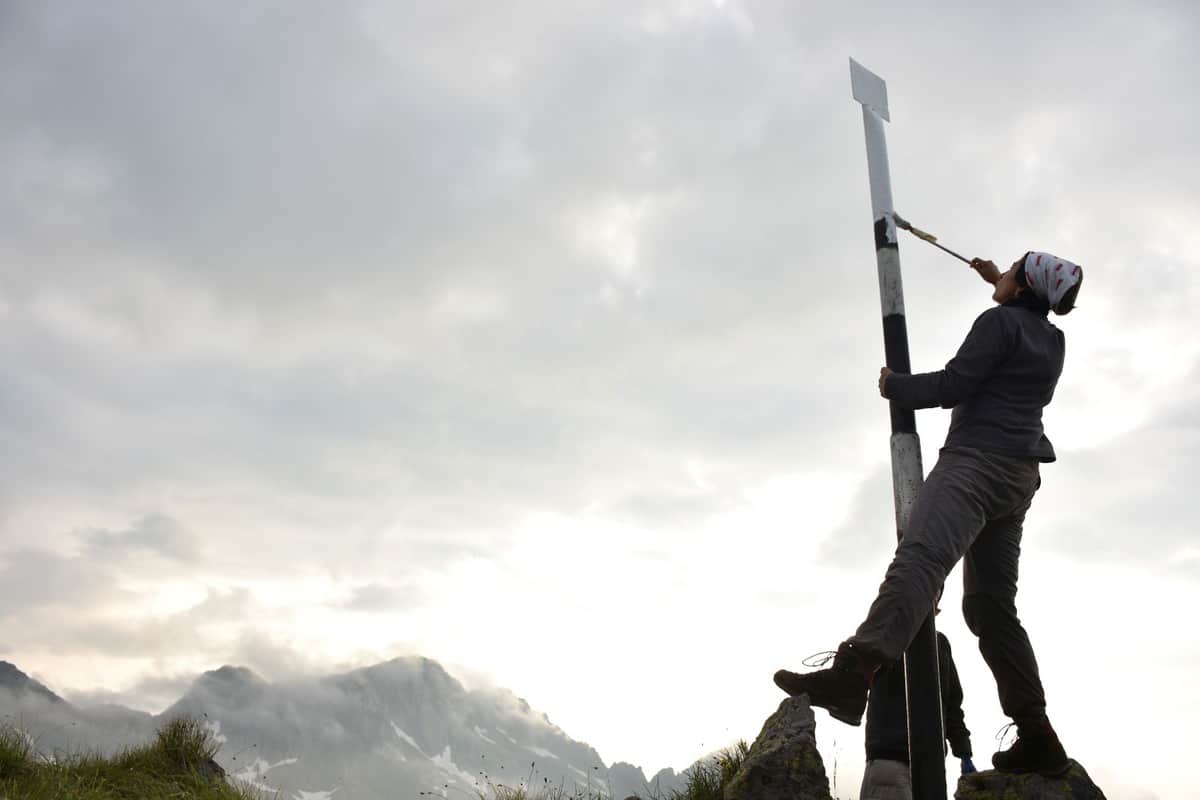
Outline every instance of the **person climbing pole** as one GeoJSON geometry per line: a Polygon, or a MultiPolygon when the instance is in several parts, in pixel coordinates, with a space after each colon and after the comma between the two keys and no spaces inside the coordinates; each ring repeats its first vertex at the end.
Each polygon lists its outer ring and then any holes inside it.
{"type": "Polygon", "coordinates": [[[992,765],[1001,771],[1056,773],[1069,766],[1066,753],[1047,715],[1045,695],[1032,645],[1017,615],[1015,603],[1022,524],[1040,482],[1040,464],[1055,461],[1055,452],[1043,429],[1042,410],[1051,400],[1063,367],[1066,337],[1048,318],[1050,310],[1061,316],[1073,310],[1083,279],[1082,267],[1047,253],[1029,251],[1002,274],[993,262],[974,258],[969,265],[994,288],[992,300],[998,304],[979,315],[956,355],[938,372],[903,375],[882,367],[878,381],[879,394],[906,409],[941,407],[953,410],[945,445],[911,507],[908,523],[874,602],[855,634],[839,645],[830,668],[802,674],[780,669],[773,679],[789,695],[807,694],[811,702],[847,724],[860,725],[869,692],[881,668],[900,659],[931,609],[948,573],[963,558],[963,614],[995,679],[1001,707],[1017,726],[1017,739],[1009,749],[993,754],[992,765]]]}
{"type": "MultiPolygon", "coordinates": [[[[882,667],[876,676],[868,698],[866,713],[865,738],[866,762],[859,800],[912,800],[907,721],[905,678],[903,662],[898,660],[882,667]]],[[[975,773],[970,736],[962,707],[963,693],[949,641],[943,633],[937,632],[939,679],[945,738],[953,755],[960,760],[962,774],[975,773]]]]}

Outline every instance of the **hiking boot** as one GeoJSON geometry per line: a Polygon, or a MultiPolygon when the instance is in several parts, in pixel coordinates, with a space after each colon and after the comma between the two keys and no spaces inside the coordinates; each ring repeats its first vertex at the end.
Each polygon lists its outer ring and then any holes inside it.
{"type": "Polygon", "coordinates": [[[995,753],[992,759],[993,767],[1001,772],[1018,773],[1037,773],[1051,776],[1060,774],[1069,768],[1070,762],[1054,730],[1048,721],[1043,720],[1035,723],[1017,724],[1018,738],[1008,750],[995,753]]]}
{"type": "Polygon", "coordinates": [[[865,656],[850,644],[844,642],[833,657],[833,667],[803,674],[782,670],[777,671],[774,676],[774,683],[791,696],[806,694],[812,706],[824,708],[836,719],[852,726],[860,725],[865,710],[871,678],[879,666],[878,662],[865,656]]]}

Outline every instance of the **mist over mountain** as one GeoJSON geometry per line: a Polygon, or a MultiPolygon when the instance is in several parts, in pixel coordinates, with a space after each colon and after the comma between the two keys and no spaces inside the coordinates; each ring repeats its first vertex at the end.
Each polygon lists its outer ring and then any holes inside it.
{"type": "Polygon", "coordinates": [[[271,683],[244,667],[226,666],[202,674],[175,703],[157,716],[115,705],[75,706],[6,662],[0,662],[0,717],[27,732],[41,753],[92,751],[108,754],[149,740],[159,725],[182,714],[200,719],[222,746],[215,759],[231,777],[287,798],[417,798],[425,794],[474,797],[490,782],[514,787],[527,783],[586,789],[616,798],[665,792],[680,785],[680,776],[668,768],[647,779],[640,768],[620,762],[607,767],[593,747],[575,740],[509,691],[492,688],[468,690],[433,660],[410,656],[339,674],[271,683]]]}
{"type": "Polygon", "coordinates": [[[63,703],[62,699],[42,684],[31,678],[13,665],[4,661],[0,661],[0,689],[14,695],[14,697],[26,694],[40,698],[50,703],[63,703]]]}

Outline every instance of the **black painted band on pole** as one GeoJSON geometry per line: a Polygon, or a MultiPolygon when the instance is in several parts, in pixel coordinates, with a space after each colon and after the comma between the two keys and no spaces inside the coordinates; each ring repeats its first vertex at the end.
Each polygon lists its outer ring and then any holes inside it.
{"type": "MultiPolygon", "coordinates": [[[[862,104],[867,153],[884,337],[885,365],[894,372],[911,373],[895,222],[883,122],[889,119],[885,81],[850,59],[853,98],[862,104]]],[[[932,609],[904,655],[911,781],[914,800],[947,800],[943,742],[944,738],[936,636],[932,609]]],[[[897,535],[901,539],[908,522],[910,510],[923,481],[920,446],[913,410],[900,409],[891,401],[891,455],[897,535]]]]}

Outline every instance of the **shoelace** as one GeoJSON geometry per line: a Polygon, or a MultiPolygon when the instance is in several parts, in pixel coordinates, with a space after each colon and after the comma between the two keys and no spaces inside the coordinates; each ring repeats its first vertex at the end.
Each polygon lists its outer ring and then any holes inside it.
{"type": "MultiPolygon", "coordinates": [[[[999,742],[999,748],[1004,750],[1005,739],[1011,730],[1016,727],[1016,722],[1010,722],[999,729],[994,738],[999,742]]],[[[1018,735],[1014,735],[1012,740],[1014,743],[1018,736],[1018,735]]]]}
{"type": "Polygon", "coordinates": [[[823,651],[813,654],[803,659],[802,664],[807,667],[812,668],[819,668],[823,667],[835,658],[837,654],[835,651],[823,651]]]}

